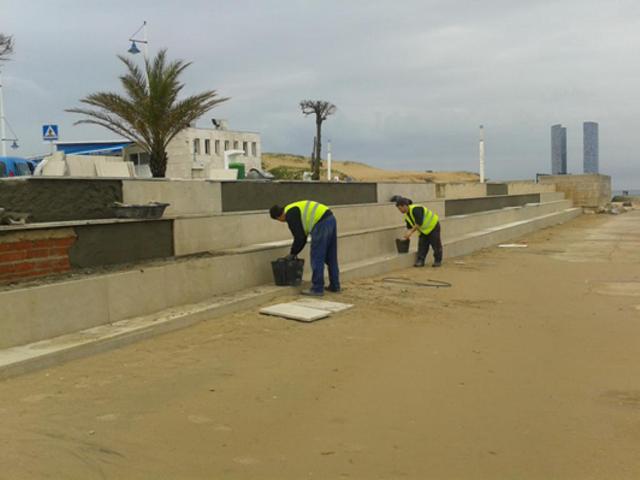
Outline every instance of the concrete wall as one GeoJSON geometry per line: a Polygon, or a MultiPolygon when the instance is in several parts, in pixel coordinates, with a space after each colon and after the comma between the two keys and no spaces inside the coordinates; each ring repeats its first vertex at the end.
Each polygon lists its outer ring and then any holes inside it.
{"type": "Polygon", "coordinates": [[[487,193],[486,184],[476,183],[447,183],[445,184],[436,184],[436,198],[443,198],[452,199],[459,198],[465,198],[484,197],[487,193]]]}
{"type": "Polygon", "coordinates": [[[612,197],[611,186],[611,177],[606,175],[596,174],[586,174],[582,175],[547,175],[539,177],[539,182],[544,185],[555,185],[556,191],[565,193],[565,197],[573,201],[574,206],[585,207],[599,207],[604,205],[610,203],[612,197]]]}
{"type": "Polygon", "coordinates": [[[69,251],[69,258],[73,268],[80,268],[97,267],[118,264],[134,263],[150,259],[165,258],[172,257],[174,253],[173,242],[173,228],[171,220],[159,220],[155,221],[128,222],[88,225],[83,225],[75,227],[77,239],[69,251]]]}
{"type": "Polygon", "coordinates": [[[299,200],[309,199],[330,205],[377,203],[377,188],[375,183],[321,183],[299,182],[278,182],[246,181],[244,182],[225,182],[221,184],[222,192],[222,211],[229,212],[259,210],[265,210],[276,204],[284,205],[299,200]]]}
{"type": "Polygon", "coordinates": [[[508,185],[504,183],[486,183],[486,195],[491,196],[508,195],[508,185]]]}
{"type": "Polygon", "coordinates": [[[543,184],[537,183],[533,181],[527,180],[523,180],[521,181],[511,181],[506,183],[508,187],[508,194],[513,195],[535,193],[540,193],[555,192],[555,185],[549,184],[543,184]]]}
{"type": "MultiPolygon", "coordinates": [[[[51,283],[36,287],[0,291],[0,303],[3,307],[3,313],[0,317],[0,348],[23,344],[103,324],[116,322],[141,315],[148,315],[173,307],[209,300],[215,296],[272,283],[270,264],[272,260],[287,253],[290,239],[269,245],[255,245],[222,255],[183,259],[151,265],[139,265],[126,271],[83,277],[69,281],[51,283]]],[[[554,206],[527,206],[507,211],[488,212],[455,219],[446,219],[443,227],[446,256],[459,255],[500,242],[573,217],[578,212],[564,210],[568,202],[560,201],[554,206]],[[451,234],[455,232],[463,236],[452,239],[451,234]]],[[[408,266],[414,257],[410,255],[396,255],[394,240],[404,229],[394,224],[388,227],[357,232],[340,232],[339,252],[343,276],[377,274],[395,268],[408,266]]],[[[391,214],[392,205],[361,206],[365,211],[376,207],[391,214]]],[[[307,247],[303,253],[308,260],[307,247]]],[[[412,241],[412,252],[417,241],[412,241]]]]}
{"type": "Polygon", "coordinates": [[[475,198],[463,199],[445,199],[445,213],[447,217],[458,215],[462,215],[491,210],[499,209],[507,207],[522,206],[528,203],[540,203],[540,194],[530,194],[528,195],[502,196],[494,197],[475,198]]]}
{"type": "Polygon", "coordinates": [[[221,187],[219,182],[190,180],[147,179],[149,180],[123,180],[123,202],[130,204],[144,204],[154,201],[170,203],[169,207],[165,210],[165,216],[172,216],[196,214],[211,214],[221,212],[221,187]]]}
{"type": "Polygon", "coordinates": [[[415,202],[420,202],[432,200],[436,199],[436,185],[432,183],[395,183],[389,182],[387,183],[377,183],[377,202],[382,203],[389,202],[391,197],[395,195],[400,195],[404,197],[412,199],[415,202]]]}
{"type": "Polygon", "coordinates": [[[45,222],[108,218],[113,217],[110,205],[115,201],[122,201],[122,184],[120,180],[102,179],[79,179],[29,177],[25,178],[13,178],[0,180],[0,207],[10,211],[27,212],[32,213],[31,222],[45,222]]]}
{"type": "MultiPolygon", "coordinates": [[[[174,238],[175,252],[177,256],[189,255],[204,252],[243,247],[254,244],[264,244],[286,240],[291,241],[291,235],[286,225],[272,220],[266,211],[258,212],[232,213],[214,216],[175,219],[174,238]]],[[[393,204],[365,204],[354,206],[332,206],[331,209],[336,218],[339,232],[351,232],[393,226],[402,227],[404,218],[393,204]]],[[[444,216],[444,202],[440,201],[422,202],[428,208],[434,211],[440,216],[444,216]]]]}

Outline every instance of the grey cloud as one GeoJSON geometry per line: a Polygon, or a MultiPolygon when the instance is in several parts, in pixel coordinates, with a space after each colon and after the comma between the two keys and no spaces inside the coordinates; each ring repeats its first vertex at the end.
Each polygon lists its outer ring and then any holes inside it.
{"type": "Polygon", "coordinates": [[[185,76],[185,94],[212,87],[232,99],[210,115],[229,118],[233,127],[261,131],[265,150],[309,154],[314,122],[299,113],[298,102],[304,98],[324,98],[336,103],[339,112],[325,123],[325,138],[332,138],[336,157],[397,168],[474,170],[477,165],[477,125],[486,125],[488,174],[493,178],[524,178],[549,169],[549,126],[560,121],[569,128],[569,169],[580,172],[582,120],[600,121],[601,167],[622,188],[640,187],[640,177],[635,158],[635,133],[640,126],[635,110],[639,69],[633,57],[640,43],[640,4],[630,0],[603,2],[594,0],[534,1],[490,0],[318,1],[269,0],[214,2],[199,0],[179,3],[170,1],[57,2],[4,0],[2,30],[15,35],[17,44],[14,60],[5,66],[7,115],[23,141],[25,155],[47,149],[38,139],[41,122],[59,122],[65,139],[109,138],[111,133],[87,126],[72,127],[74,116],[62,112],[91,91],[118,88],[117,75],[123,70],[115,55],[126,53],[128,36],[147,18],[152,51],[168,46],[170,55],[194,61],[185,76]]]}

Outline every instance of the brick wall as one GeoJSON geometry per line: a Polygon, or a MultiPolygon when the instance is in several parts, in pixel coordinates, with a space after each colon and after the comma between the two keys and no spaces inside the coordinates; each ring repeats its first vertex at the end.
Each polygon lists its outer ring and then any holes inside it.
{"type": "Polygon", "coordinates": [[[76,237],[72,229],[60,229],[62,230],[13,233],[8,233],[0,235],[0,284],[3,284],[71,271],[71,265],[69,259],[69,248],[74,244],[76,237]]]}

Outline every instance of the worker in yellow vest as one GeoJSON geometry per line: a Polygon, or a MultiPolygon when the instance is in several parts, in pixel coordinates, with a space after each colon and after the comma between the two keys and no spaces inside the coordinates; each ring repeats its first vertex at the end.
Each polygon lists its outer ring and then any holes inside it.
{"type": "Polygon", "coordinates": [[[395,197],[396,206],[400,212],[404,214],[404,217],[408,231],[403,237],[408,240],[414,232],[419,231],[419,241],[417,257],[414,267],[424,267],[426,258],[429,250],[429,246],[433,247],[434,255],[434,260],[433,267],[440,267],[442,263],[443,251],[441,240],[439,218],[437,214],[423,206],[413,204],[411,200],[403,197],[395,197]]]}
{"type": "Polygon", "coordinates": [[[281,222],[286,222],[294,238],[289,257],[294,258],[301,252],[307,241],[308,236],[311,235],[311,251],[312,285],[310,289],[301,292],[306,295],[320,296],[324,295],[324,263],[328,265],[329,279],[328,290],[336,293],[340,291],[339,271],[337,252],[337,229],[336,220],[330,209],[321,203],[309,200],[302,200],[283,206],[275,205],[270,208],[270,217],[281,222]]]}

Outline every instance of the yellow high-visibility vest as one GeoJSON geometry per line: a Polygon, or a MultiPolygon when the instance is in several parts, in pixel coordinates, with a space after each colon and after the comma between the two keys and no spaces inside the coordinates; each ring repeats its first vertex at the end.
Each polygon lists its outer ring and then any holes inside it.
{"type": "Polygon", "coordinates": [[[302,222],[305,235],[309,235],[313,228],[327,211],[330,208],[318,202],[307,200],[299,201],[287,205],[284,210],[285,214],[292,208],[300,208],[302,222]]]}
{"type": "Polygon", "coordinates": [[[425,207],[417,205],[409,205],[409,210],[405,215],[405,219],[409,224],[412,227],[416,225],[416,223],[414,215],[413,210],[418,207],[424,209],[424,215],[422,224],[417,226],[419,231],[425,235],[428,235],[436,226],[439,220],[438,215],[434,212],[430,210],[425,207]]]}

